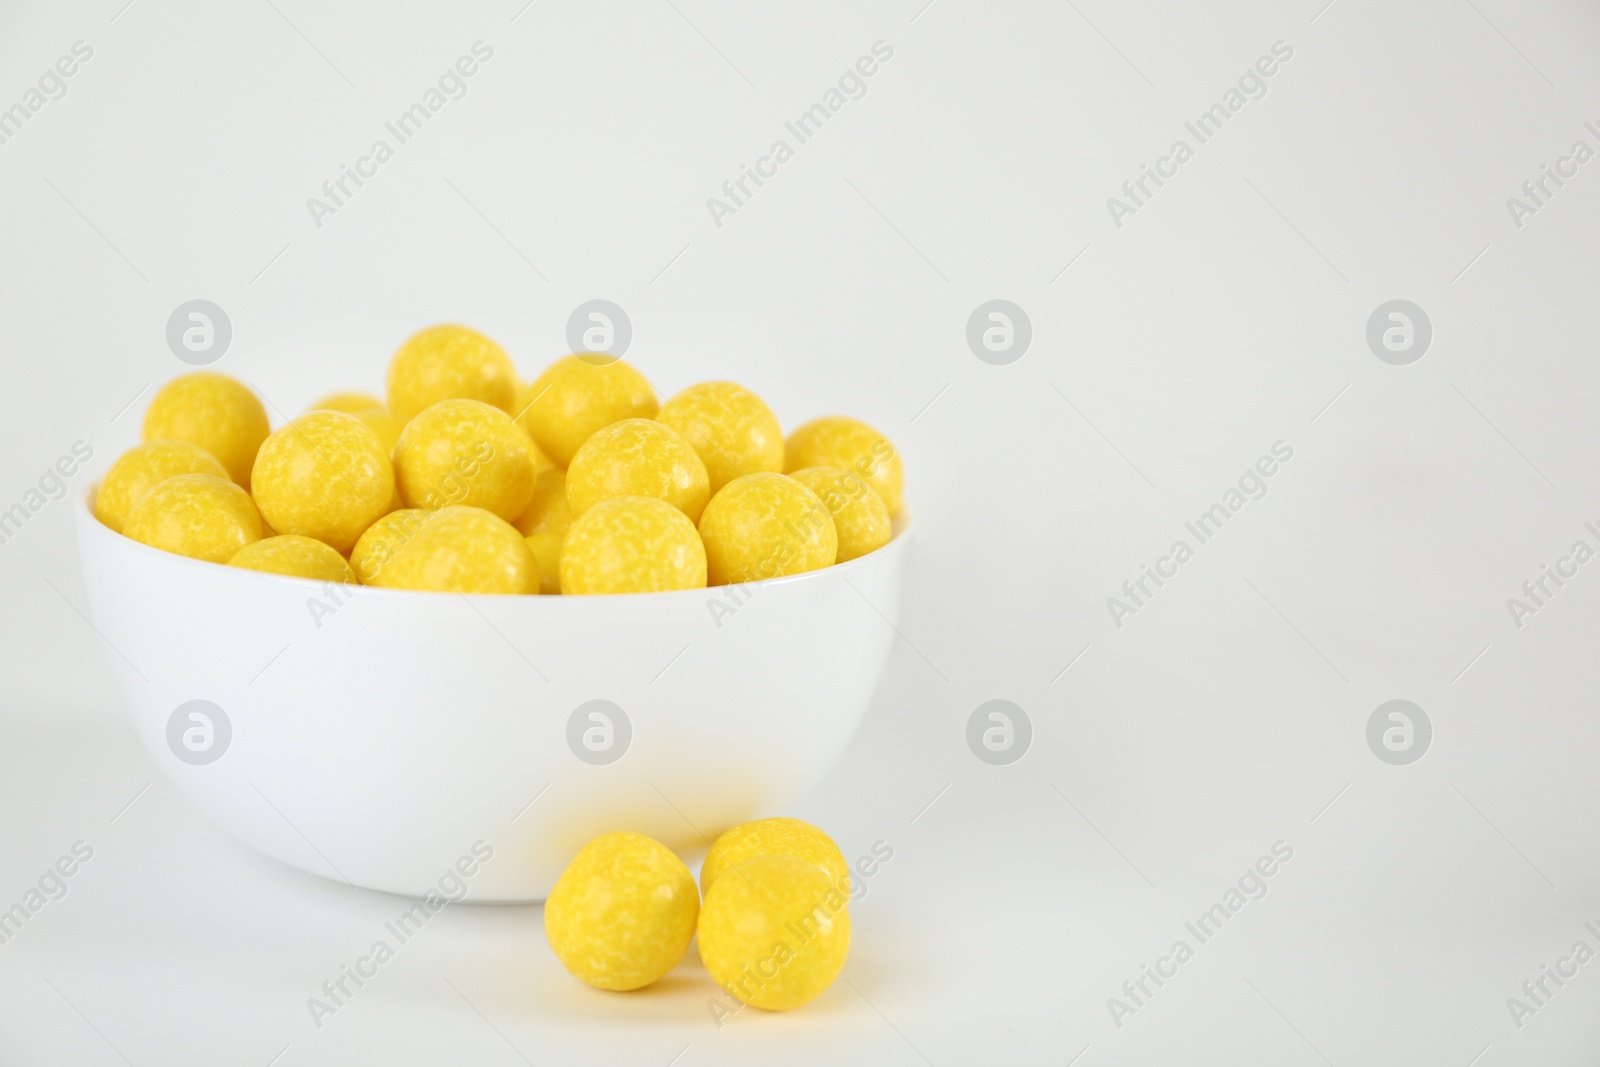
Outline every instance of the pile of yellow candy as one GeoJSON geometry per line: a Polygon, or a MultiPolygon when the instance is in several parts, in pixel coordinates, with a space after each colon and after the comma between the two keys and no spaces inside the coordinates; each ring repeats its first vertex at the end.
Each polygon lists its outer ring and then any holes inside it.
{"type": "Polygon", "coordinates": [[[215,372],[195,372],[165,384],[144,417],[143,442],[119,458],[100,485],[94,510],[103,524],[147,545],[195,558],[279,574],[405,589],[471,593],[633,593],[741,583],[822,568],[866,554],[886,544],[902,499],[902,460],[886,437],[861,422],[835,415],[812,420],[784,438],[776,417],[759,397],[734,383],[700,382],[659,404],[651,385],[636,369],[608,355],[582,354],[560,358],[530,384],[522,383],[503,348],[466,326],[440,325],[417,332],[398,349],[388,369],[386,403],[364,393],[335,393],[273,432],[262,404],[246,385],[215,372]]]}
{"type": "Polygon", "coordinates": [[[700,956],[713,980],[741,1002],[772,1011],[788,1010],[810,1001],[830,986],[847,960],[851,931],[848,903],[851,889],[848,865],[834,842],[819,829],[797,819],[771,818],[736,826],[714,841],[702,868],[699,893],[687,866],[665,846],[648,837],[627,831],[603,835],[582,848],[551,890],[543,911],[548,940],[563,965],[579,979],[598,988],[622,991],[645,987],[667,974],[683,957],[693,936],[698,932],[700,956]]]}

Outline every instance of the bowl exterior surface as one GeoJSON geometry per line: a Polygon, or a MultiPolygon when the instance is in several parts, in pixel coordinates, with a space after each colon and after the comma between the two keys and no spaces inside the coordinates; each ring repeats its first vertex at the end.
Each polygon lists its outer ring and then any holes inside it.
{"type": "Polygon", "coordinates": [[[539,901],[582,844],[606,831],[631,830],[654,837],[680,853],[694,851],[737,822],[774,814],[822,780],[847,745],[870,702],[894,638],[907,554],[907,531],[876,553],[828,570],[745,586],[620,597],[468,596],[327,585],[189,560],[140,545],[103,527],[80,499],[76,526],[91,614],[139,737],[166,775],[196,808],[238,840],[293,867],[360,886],[416,897],[466,884],[466,899],[482,902],[539,901]]]}

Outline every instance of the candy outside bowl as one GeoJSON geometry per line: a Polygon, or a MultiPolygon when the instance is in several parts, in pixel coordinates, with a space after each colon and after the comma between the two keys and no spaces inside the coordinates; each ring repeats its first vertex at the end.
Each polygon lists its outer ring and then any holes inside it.
{"type": "Polygon", "coordinates": [[[850,741],[874,693],[895,636],[911,531],[902,515],[892,542],[872,554],[823,570],[735,587],[621,596],[472,596],[332,585],[206,563],[156,550],[110,531],[92,516],[92,492],[77,502],[76,526],[91,614],[139,738],[166,775],[195,807],[240,842],[298,869],[359,886],[417,897],[437,893],[482,902],[538,901],[584,842],[613,829],[643,832],[684,854],[740,821],[776,814],[821,781],[850,741]]]}

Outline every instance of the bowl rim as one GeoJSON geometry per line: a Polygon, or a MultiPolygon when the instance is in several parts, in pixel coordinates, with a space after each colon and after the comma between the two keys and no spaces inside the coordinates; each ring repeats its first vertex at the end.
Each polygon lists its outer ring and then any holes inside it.
{"type": "MultiPolygon", "coordinates": [[[[744,583],[731,583],[671,591],[591,595],[455,593],[460,597],[489,602],[528,602],[629,603],[644,597],[657,604],[669,598],[700,598],[722,589],[746,590],[816,581],[828,575],[844,576],[853,570],[862,570],[872,560],[908,541],[912,530],[911,511],[904,503],[892,521],[891,540],[879,548],[854,559],[810,571],[744,583]]],[[[327,581],[233,567],[170,552],[144,544],[106,526],[94,512],[93,501],[100,485],[97,480],[78,495],[74,505],[80,531],[89,530],[88,536],[117,540],[152,559],[160,557],[164,564],[183,568],[206,568],[197,572],[221,577],[225,581],[265,582],[288,589],[316,590],[334,584],[327,581]]],[[[361,584],[354,587],[364,594],[375,593],[386,599],[432,598],[452,595],[438,591],[397,589],[361,584]]],[[[77,542],[80,559],[87,546],[81,532],[77,542]]]]}

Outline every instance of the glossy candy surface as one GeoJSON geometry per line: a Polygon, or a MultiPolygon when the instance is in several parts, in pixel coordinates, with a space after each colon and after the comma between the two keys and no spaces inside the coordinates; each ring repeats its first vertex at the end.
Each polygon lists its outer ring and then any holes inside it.
{"type": "Polygon", "coordinates": [[[540,575],[540,592],[546,594],[560,593],[559,564],[563,542],[572,520],[566,494],[566,473],[553,467],[540,471],[537,478],[533,498],[514,524],[525,537],[538,563],[540,575]]]}
{"type": "Polygon", "coordinates": [[[873,551],[887,543],[892,535],[892,521],[883,500],[860,476],[830,467],[811,467],[793,472],[791,476],[813,491],[829,510],[833,518],[838,541],[836,562],[841,563],[873,551]]]}
{"type": "Polygon", "coordinates": [[[663,845],[641,834],[618,832],[604,835],[583,846],[552,888],[544,906],[545,929],[551,946],[567,970],[583,981],[598,988],[621,991],[641,988],[664,976],[683,956],[696,929],[699,895],[692,876],[681,860],[663,845]]]}
{"type": "Polygon", "coordinates": [[[433,513],[425,509],[402,509],[387,513],[377,520],[363,533],[350,553],[350,564],[362,582],[372,583],[378,572],[394,555],[410,541],[416,532],[433,513]]]}
{"type": "Polygon", "coordinates": [[[708,893],[717,880],[752,858],[765,855],[787,855],[807,861],[821,868],[833,884],[848,893],[849,868],[841,852],[831,838],[820,829],[799,819],[776,817],[743,823],[724,832],[711,846],[702,867],[700,879],[702,892],[708,893]]]}
{"type": "Polygon", "coordinates": [[[517,419],[541,450],[557,466],[565,470],[581,445],[596,431],[612,423],[631,418],[652,418],[659,406],[650,383],[633,367],[612,357],[590,354],[566,356],[554,362],[529,386],[528,401],[517,419]]]}
{"type": "Polygon", "coordinates": [[[252,543],[239,550],[228,562],[230,566],[321,581],[359,584],[355,572],[340,554],[327,544],[306,536],[289,534],[267,537],[252,543]]]}
{"type": "Polygon", "coordinates": [[[698,923],[699,953],[711,977],[730,994],[755,1007],[775,1011],[795,1008],[819,996],[836,979],[848,956],[851,928],[846,896],[816,864],[791,856],[766,855],[748,859],[716,880],[704,898],[698,923]]]}
{"type": "Polygon", "coordinates": [[[656,498],[623,496],[600,502],[572,522],[560,552],[560,586],[562,594],[614,594],[664,591],[704,587],[706,583],[706,551],[693,525],[681,511],[656,498]]]}
{"type": "Polygon", "coordinates": [[[376,574],[369,584],[389,588],[447,592],[495,594],[537,593],[539,584],[536,562],[523,536],[506,521],[481,508],[453,505],[436,511],[376,574]]]}
{"type": "Polygon", "coordinates": [[[526,435],[504,411],[475,400],[445,400],[431,406],[407,423],[394,450],[396,482],[401,501],[408,507],[435,510],[452,504],[483,508],[510,522],[528,506],[535,484],[536,452],[526,435]]]}
{"type": "Polygon", "coordinates": [[[842,416],[825,416],[806,423],[791,433],[786,443],[785,473],[811,467],[833,467],[858,474],[883,498],[891,517],[897,514],[901,505],[903,486],[903,466],[898,452],[886,437],[865,423],[842,416]]]}
{"type": "Polygon", "coordinates": [[[271,435],[260,448],[251,478],[251,490],[263,518],[276,533],[305,535],[325,542],[341,553],[349,552],[363,531],[390,510],[395,490],[394,470],[378,436],[357,417],[341,412],[318,410],[297,417],[271,435]]]}
{"type": "Polygon", "coordinates": [[[109,469],[99,485],[94,505],[96,517],[111,529],[121,531],[129,513],[145,492],[165,479],[183,474],[202,473],[227,478],[228,472],[215,457],[198,446],[186,441],[156,440],[141,443],[124,452],[109,469]]]}
{"type": "Polygon", "coordinates": [[[486,403],[508,413],[514,413],[519,384],[513,363],[502,347],[485,335],[462,325],[444,324],[421,329],[405,341],[392,358],[387,377],[388,408],[402,426],[431,405],[447,399],[470,399],[486,403]]]}
{"type": "Polygon", "coordinates": [[[173,553],[217,563],[225,563],[243,547],[262,538],[263,528],[259,512],[247,493],[232,481],[212,474],[187,474],[168,478],[146,492],[130,512],[121,533],[141,543],[173,553]]]}
{"type": "Polygon", "coordinates": [[[238,381],[216,372],[199,371],[170,380],[157,392],[145,414],[142,439],[149,441],[161,439],[189,441],[215,456],[235,483],[247,489],[256,453],[270,431],[265,409],[252,391],[238,381]]]}
{"type": "Polygon", "coordinates": [[[654,420],[639,418],[619,421],[597,431],[579,448],[567,470],[566,489],[572,514],[578,517],[597,502],[617,496],[646,496],[659,498],[684,512],[692,523],[698,520],[710,496],[706,468],[693,448],[677,432],[654,420]]]}
{"type": "Polygon", "coordinates": [[[722,489],[707,505],[698,524],[707,559],[709,585],[749,582],[818,569],[834,564],[837,550],[837,536],[829,510],[808,488],[787,475],[764,472],[737,478],[722,489]]]}
{"type": "Polygon", "coordinates": [[[713,381],[694,384],[665,401],[655,419],[678,432],[696,450],[708,473],[710,493],[714,494],[735,477],[763,471],[782,472],[785,458],[783,437],[778,420],[759,395],[730,382],[713,381]]]}

